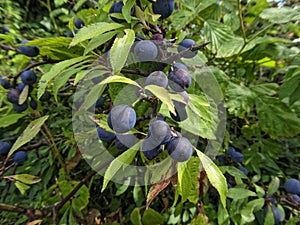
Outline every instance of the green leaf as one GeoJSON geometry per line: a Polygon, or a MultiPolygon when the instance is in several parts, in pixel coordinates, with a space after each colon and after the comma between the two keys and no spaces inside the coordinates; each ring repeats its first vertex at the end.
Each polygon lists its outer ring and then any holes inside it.
{"type": "Polygon", "coordinates": [[[186,8],[183,10],[179,10],[173,13],[170,18],[170,21],[172,21],[172,27],[173,25],[175,31],[178,31],[182,29],[189,23],[193,21],[197,18],[209,7],[213,5],[218,1],[216,0],[208,0],[204,1],[185,1],[180,3],[186,8]]]}
{"type": "Polygon", "coordinates": [[[6,177],[3,178],[12,178],[23,183],[28,184],[32,184],[37,183],[41,181],[41,177],[40,179],[39,177],[27,174],[16,174],[18,175],[13,175],[6,177]]]}
{"type": "Polygon", "coordinates": [[[81,105],[80,110],[85,110],[85,111],[89,109],[95,103],[99,97],[100,96],[101,96],[104,91],[106,87],[106,85],[102,85],[98,84],[96,85],[94,85],[91,90],[90,90],[86,96],[84,103],[81,105]]]}
{"type": "Polygon", "coordinates": [[[30,189],[30,186],[27,185],[19,181],[17,181],[13,184],[15,184],[17,188],[21,193],[23,196],[25,194],[26,190],[30,189]]]}
{"type": "Polygon", "coordinates": [[[257,196],[256,193],[246,189],[242,188],[231,188],[228,190],[227,197],[237,200],[237,199],[241,199],[246,198],[252,196],[257,196]]]}
{"type": "Polygon", "coordinates": [[[33,139],[39,132],[41,128],[41,127],[48,118],[50,116],[44,116],[33,121],[29,124],[23,132],[18,138],[15,142],[10,151],[8,154],[10,156],[23,145],[27,143],[33,139]]]}
{"type": "Polygon", "coordinates": [[[283,81],[285,82],[281,85],[279,95],[281,99],[288,97],[289,99],[289,104],[291,105],[295,103],[297,101],[299,101],[300,91],[300,72],[297,71],[297,72],[283,81]]]}
{"type": "Polygon", "coordinates": [[[245,224],[253,222],[255,219],[255,215],[253,213],[263,208],[265,202],[263,198],[258,198],[260,199],[255,199],[251,201],[248,202],[245,207],[243,207],[242,211],[241,209],[242,224],[245,224]]]}
{"type": "Polygon", "coordinates": [[[288,22],[300,20],[300,9],[298,8],[284,7],[276,8],[271,7],[273,8],[268,8],[263,11],[260,15],[261,19],[265,19],[273,23],[281,24],[282,23],[288,23],[288,22]]]}
{"type": "Polygon", "coordinates": [[[176,114],[173,102],[172,101],[170,93],[165,88],[155,85],[147,85],[144,89],[149,91],[158,98],[162,101],[162,103],[166,105],[170,112],[173,112],[171,113],[176,114]]]}
{"type": "Polygon", "coordinates": [[[120,33],[118,36],[115,40],[112,47],[110,51],[110,61],[114,72],[116,73],[120,71],[122,69],[126,62],[128,55],[133,44],[135,39],[135,34],[134,30],[126,29],[124,30],[125,34],[120,33]]]}
{"type": "Polygon", "coordinates": [[[17,113],[19,114],[11,114],[3,116],[0,119],[0,127],[4,128],[16,123],[19,119],[27,115],[25,114],[17,113]]]}
{"type": "Polygon", "coordinates": [[[252,109],[253,108],[256,97],[255,93],[254,93],[247,87],[240,85],[235,84],[231,82],[227,87],[226,92],[227,99],[226,104],[226,108],[228,108],[229,113],[241,118],[244,118],[245,114],[249,114],[252,109]]]}
{"type": "Polygon", "coordinates": [[[63,61],[58,63],[53,66],[52,67],[49,72],[45,73],[41,78],[39,82],[38,95],[38,99],[43,95],[47,86],[49,82],[57,76],[61,74],[64,70],[70,66],[83,61],[89,58],[91,56],[82,56],[80,57],[79,57],[68,60],[63,61]]]}
{"type": "Polygon", "coordinates": [[[295,112],[294,112],[285,104],[277,99],[275,99],[268,97],[264,97],[263,99],[259,98],[256,99],[256,106],[258,114],[259,123],[262,130],[268,133],[272,138],[285,137],[291,137],[300,134],[300,119],[295,112]]]}
{"type": "Polygon", "coordinates": [[[267,190],[268,196],[269,196],[273,194],[278,190],[280,185],[280,181],[278,177],[274,177],[270,183],[268,187],[268,192],[267,190]]]}
{"type": "Polygon", "coordinates": [[[199,183],[198,178],[200,171],[200,161],[198,157],[191,157],[187,162],[179,163],[177,164],[178,178],[178,183],[176,189],[180,193],[181,197],[182,195],[181,202],[185,202],[187,199],[191,202],[195,203],[195,205],[198,200],[199,192],[199,183]]]}
{"type": "Polygon", "coordinates": [[[170,182],[170,181],[169,177],[168,179],[163,179],[161,182],[153,184],[150,189],[147,195],[146,206],[147,207],[148,207],[158,194],[168,186],[170,182]]]}
{"type": "Polygon", "coordinates": [[[239,53],[244,44],[244,42],[243,38],[239,37],[235,37],[233,38],[232,38],[227,41],[222,42],[217,48],[216,46],[217,54],[217,58],[223,58],[230,57],[239,53]]]}
{"type": "Polygon", "coordinates": [[[148,208],[144,213],[142,219],[143,225],[160,225],[165,224],[165,219],[161,214],[154,210],[150,208],[148,208]]]}
{"type": "Polygon", "coordinates": [[[105,43],[112,38],[121,31],[120,28],[119,30],[111,31],[107,32],[93,38],[88,44],[85,48],[84,54],[86,55],[88,53],[99,46],[105,43]]]}
{"type": "MultiPolygon", "coordinates": [[[[223,44],[235,38],[233,32],[230,27],[217,21],[213,20],[206,20],[204,24],[204,30],[205,42],[213,42],[207,47],[210,49],[214,52],[218,52],[220,47],[222,47],[223,44]]],[[[234,43],[234,42],[235,41],[231,42],[234,43]]]]}
{"type": "Polygon", "coordinates": [[[24,103],[27,99],[29,90],[29,85],[25,85],[25,86],[20,95],[19,98],[18,104],[20,105],[24,103]]]}
{"type": "Polygon", "coordinates": [[[259,95],[265,95],[272,96],[277,94],[278,93],[279,85],[275,83],[261,83],[263,84],[258,84],[252,87],[250,87],[250,90],[254,92],[259,95]]]}
{"type": "Polygon", "coordinates": [[[204,138],[213,139],[215,138],[215,134],[217,130],[218,119],[218,115],[217,108],[214,102],[208,100],[208,99],[201,95],[189,94],[189,102],[186,108],[187,113],[188,117],[187,119],[179,123],[182,128],[196,135],[198,135],[204,138]]]}
{"type": "Polygon", "coordinates": [[[228,191],[226,179],[218,167],[214,164],[212,160],[205,155],[205,154],[200,151],[196,149],[195,149],[197,154],[200,159],[203,169],[204,169],[211,184],[218,192],[220,196],[221,202],[224,208],[226,208],[226,196],[228,191]]]}
{"type": "Polygon", "coordinates": [[[135,208],[131,213],[130,216],[130,220],[133,225],[142,225],[142,222],[141,217],[140,210],[139,208],[135,208]]]}
{"type": "Polygon", "coordinates": [[[222,166],[222,170],[224,168],[226,172],[227,172],[232,176],[236,178],[240,178],[247,179],[248,177],[241,171],[235,167],[231,166],[222,166]]]}
{"type": "Polygon", "coordinates": [[[120,28],[125,27],[121,24],[116,23],[98,22],[100,23],[95,23],[81,28],[72,40],[72,43],[71,41],[70,46],[73,46],[83,41],[93,38],[102,34],[106,32],[114,30],[120,28]]]}
{"type": "Polygon", "coordinates": [[[134,159],[137,153],[138,152],[136,148],[142,143],[140,142],[139,142],[132,147],[132,148],[127,150],[112,161],[105,172],[103,183],[103,185],[101,191],[102,192],[104,191],[108,183],[117,172],[123,168],[127,167],[134,159]]]}
{"type": "Polygon", "coordinates": [[[223,225],[229,225],[230,223],[230,218],[228,212],[226,208],[224,208],[222,204],[218,204],[218,215],[217,220],[218,218],[218,224],[223,225]]]}
{"type": "Polygon", "coordinates": [[[115,75],[111,76],[100,82],[99,85],[111,83],[116,83],[120,82],[121,83],[125,83],[137,86],[137,87],[141,88],[141,87],[138,83],[134,81],[129,78],[124,77],[122,76],[115,75]]]}
{"type": "Polygon", "coordinates": [[[134,1],[136,0],[127,0],[126,3],[123,4],[125,4],[122,9],[122,13],[126,21],[129,23],[131,22],[131,11],[132,7],[134,7],[136,2],[134,1]]]}
{"type": "Polygon", "coordinates": [[[264,225],[273,225],[275,224],[274,217],[273,213],[269,205],[266,207],[268,208],[267,213],[265,216],[264,221],[264,225]]]}

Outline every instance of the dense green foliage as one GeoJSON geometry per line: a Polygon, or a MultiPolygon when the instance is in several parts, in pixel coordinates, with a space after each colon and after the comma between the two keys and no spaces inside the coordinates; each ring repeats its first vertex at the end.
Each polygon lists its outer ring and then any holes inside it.
{"type": "Polygon", "coordinates": [[[172,224],[261,225],[282,224],[294,225],[300,222],[300,151],[300,47],[300,6],[298,1],[269,2],[265,1],[212,0],[176,1],[168,0],[166,4],[145,0],[124,0],[122,4],[106,0],[89,0],[69,1],[63,0],[15,1],[3,0],[0,5],[0,77],[0,224],[66,224],[124,224],[145,225],[172,224]],[[154,171],[151,175],[142,172],[141,180],[136,179],[132,166],[142,166],[154,171]],[[140,61],[151,61],[159,57],[158,62],[134,62],[134,56],[140,61]],[[117,159],[106,157],[103,147],[117,159]],[[93,149],[99,149],[96,155],[93,149]]]}

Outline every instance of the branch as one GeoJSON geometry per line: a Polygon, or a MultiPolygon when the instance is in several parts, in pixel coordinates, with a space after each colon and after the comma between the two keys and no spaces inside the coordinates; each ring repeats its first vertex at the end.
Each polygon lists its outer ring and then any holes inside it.
{"type": "MultiPolygon", "coordinates": [[[[104,163],[100,165],[94,170],[90,173],[84,178],[83,178],[77,186],[63,199],[57,204],[53,207],[57,210],[55,211],[59,211],[64,205],[65,204],[71,199],[82,186],[99,171],[101,170],[110,164],[115,158],[114,156],[113,158],[104,163]]],[[[116,157],[120,155],[122,153],[120,153],[116,155],[116,157]]]]}
{"type": "Polygon", "coordinates": [[[120,71],[123,73],[135,74],[137,75],[148,76],[149,74],[149,72],[136,69],[132,69],[124,68],[120,71]]]}
{"type": "Polygon", "coordinates": [[[11,205],[6,204],[2,203],[0,203],[0,211],[2,211],[15,212],[24,214],[31,220],[35,219],[36,218],[42,218],[48,215],[49,213],[48,211],[44,210],[40,210],[32,208],[27,208],[11,205]]]}
{"type": "Polygon", "coordinates": [[[204,43],[200,45],[196,45],[189,48],[187,48],[184,50],[178,53],[173,55],[166,59],[162,61],[162,63],[169,64],[170,64],[177,60],[181,58],[187,53],[191,51],[194,51],[192,52],[199,50],[204,49],[205,46],[211,43],[212,42],[207,42],[205,43],[204,43]]]}
{"type": "Polygon", "coordinates": [[[11,47],[3,44],[0,44],[0,48],[5,49],[3,50],[10,51],[8,50],[13,51],[14,51],[18,53],[20,53],[20,51],[16,48],[11,47]]]}

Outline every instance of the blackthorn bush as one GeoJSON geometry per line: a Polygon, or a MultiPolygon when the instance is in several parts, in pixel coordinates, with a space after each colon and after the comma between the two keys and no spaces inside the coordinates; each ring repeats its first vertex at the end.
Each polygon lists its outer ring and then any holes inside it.
{"type": "Polygon", "coordinates": [[[184,102],[181,102],[173,100],[173,102],[175,109],[176,115],[175,115],[171,112],[170,111],[170,115],[174,120],[179,122],[182,121],[186,120],[188,117],[186,109],[186,105],[188,104],[189,98],[188,93],[185,91],[181,92],[178,93],[183,96],[184,100],[184,102]]]}
{"type": "Polygon", "coordinates": [[[3,88],[8,89],[11,87],[9,80],[5,77],[1,76],[0,76],[0,84],[3,88]]]}
{"type": "Polygon", "coordinates": [[[169,126],[165,121],[159,120],[154,120],[150,122],[148,133],[149,139],[150,140],[152,141],[155,147],[159,145],[164,144],[170,141],[172,134],[171,135],[171,130],[169,126]]]}
{"type": "Polygon", "coordinates": [[[104,129],[100,127],[98,127],[97,130],[97,134],[100,140],[101,140],[105,142],[109,142],[108,143],[113,141],[114,140],[116,136],[115,134],[105,130],[106,129],[104,129]]]}
{"type": "Polygon", "coordinates": [[[24,102],[24,103],[20,105],[21,104],[15,103],[13,104],[13,108],[15,111],[20,113],[21,112],[25,111],[28,107],[28,103],[26,102],[24,102]]]}
{"type": "Polygon", "coordinates": [[[153,142],[154,141],[149,138],[145,138],[143,141],[142,146],[142,151],[146,158],[150,160],[151,160],[157,157],[162,151],[162,149],[160,145],[158,145],[154,146],[153,142]]]}
{"type": "Polygon", "coordinates": [[[39,47],[35,46],[19,46],[18,48],[21,54],[23,54],[30,57],[35,57],[39,55],[40,51],[39,47]]]}
{"type": "Polygon", "coordinates": [[[30,107],[34,110],[38,109],[37,108],[37,102],[35,100],[31,99],[29,103],[30,107]]]}
{"type": "MultiPolygon", "coordinates": [[[[123,1],[119,1],[121,2],[115,2],[111,7],[109,11],[109,14],[114,13],[122,13],[122,9],[124,5],[123,1]]],[[[110,17],[114,22],[119,23],[125,22],[125,20],[119,19],[114,17],[110,15],[110,17]]]]}

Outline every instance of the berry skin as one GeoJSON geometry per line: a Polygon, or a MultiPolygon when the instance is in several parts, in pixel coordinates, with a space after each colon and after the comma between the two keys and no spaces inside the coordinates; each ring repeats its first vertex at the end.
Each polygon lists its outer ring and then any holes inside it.
{"type": "MultiPolygon", "coordinates": [[[[270,207],[272,211],[274,219],[275,224],[276,224],[280,223],[283,219],[283,217],[281,211],[276,206],[272,205],[270,207]]],[[[267,205],[264,209],[265,215],[268,211],[268,208],[267,205]]]]}
{"type": "Polygon", "coordinates": [[[290,197],[292,203],[296,204],[294,205],[299,205],[300,203],[300,197],[298,195],[294,194],[293,193],[290,197]]]}
{"type": "Polygon", "coordinates": [[[174,10],[174,0],[157,0],[155,1],[156,2],[150,1],[153,2],[152,5],[153,12],[156,14],[160,14],[162,16],[159,18],[164,19],[170,16],[174,10]]]}
{"type": "Polygon", "coordinates": [[[6,142],[4,142],[0,141],[0,154],[3,155],[7,155],[9,152],[11,148],[11,147],[10,143],[6,142]]]}
{"type": "Polygon", "coordinates": [[[20,93],[19,92],[17,89],[10,89],[7,93],[7,100],[12,103],[18,103],[20,93]]]}
{"type": "Polygon", "coordinates": [[[108,142],[108,143],[114,140],[116,136],[115,134],[105,130],[106,129],[104,129],[100,127],[98,127],[97,130],[97,134],[100,140],[102,140],[104,142],[108,142]]]}
{"type": "Polygon", "coordinates": [[[188,104],[189,98],[188,93],[185,91],[178,93],[184,98],[184,102],[181,102],[173,100],[173,102],[175,109],[176,115],[170,112],[170,116],[176,121],[178,121],[178,122],[186,120],[188,117],[186,109],[186,105],[188,104]]]}
{"type": "Polygon", "coordinates": [[[113,107],[108,116],[108,124],[112,130],[113,129],[115,132],[120,133],[124,133],[129,131],[135,126],[136,120],[136,114],[134,110],[134,109],[127,105],[120,105],[113,107]]]}
{"type": "Polygon", "coordinates": [[[75,36],[73,35],[77,33],[79,31],[75,30],[72,32],[70,29],[67,33],[67,36],[72,38],[75,36]],[[74,31],[74,34],[73,33],[74,31]]]}
{"type": "Polygon", "coordinates": [[[29,104],[32,109],[35,110],[37,109],[37,102],[32,99],[31,100],[29,104]]]}
{"type": "Polygon", "coordinates": [[[21,93],[25,87],[25,84],[23,83],[18,83],[16,87],[17,90],[21,93]]]}
{"type": "MultiPolygon", "coordinates": [[[[109,14],[114,13],[121,13],[122,15],[122,9],[124,5],[125,4],[121,1],[119,2],[117,2],[112,5],[109,11],[109,14]]],[[[110,16],[110,17],[114,22],[119,23],[125,22],[125,20],[120,19],[110,16]]]]}
{"type": "Polygon", "coordinates": [[[190,75],[186,70],[180,68],[172,71],[171,70],[168,77],[169,81],[169,85],[174,91],[178,92],[182,92],[188,88],[191,84],[192,83],[192,79],[190,75]]]}
{"type": "Polygon", "coordinates": [[[189,140],[187,138],[183,137],[178,137],[171,139],[171,141],[170,142],[166,144],[166,148],[170,156],[177,162],[182,162],[186,161],[192,156],[193,152],[193,147],[189,140]]]}
{"type": "Polygon", "coordinates": [[[27,153],[23,151],[19,151],[15,153],[14,153],[13,157],[13,161],[16,163],[20,164],[24,162],[28,159],[27,153]]]}
{"type": "Polygon", "coordinates": [[[148,40],[140,40],[142,41],[137,42],[134,47],[134,54],[137,60],[140,61],[154,61],[158,54],[158,50],[156,46],[152,41],[148,40]]]}
{"type": "Polygon", "coordinates": [[[8,27],[4,26],[2,30],[2,34],[7,34],[5,33],[9,32],[10,29],[8,27]]]}
{"type": "Polygon", "coordinates": [[[136,34],[135,36],[135,40],[138,41],[142,40],[146,40],[146,38],[141,34],[136,34]]]}
{"type": "Polygon", "coordinates": [[[8,89],[11,87],[9,80],[4,77],[0,76],[0,84],[3,88],[8,89]]]}
{"type": "Polygon", "coordinates": [[[78,18],[74,21],[74,23],[75,27],[79,29],[84,26],[85,26],[84,21],[82,19],[78,18]]]}
{"type": "Polygon", "coordinates": [[[99,108],[102,107],[105,101],[104,97],[102,96],[100,96],[97,100],[95,104],[95,108],[99,108]]]}
{"type": "Polygon", "coordinates": [[[145,138],[142,144],[142,151],[143,153],[147,159],[151,160],[157,157],[162,151],[161,147],[160,145],[156,145],[154,148],[153,141],[149,138],[145,138]]]}
{"type": "Polygon", "coordinates": [[[244,159],[243,154],[239,152],[236,151],[233,147],[229,147],[227,152],[231,157],[232,161],[235,163],[239,163],[243,161],[244,159]]]}
{"type": "Polygon", "coordinates": [[[149,139],[149,141],[152,141],[154,146],[156,147],[159,145],[168,143],[171,139],[172,133],[171,135],[171,130],[169,126],[165,121],[159,120],[155,120],[150,122],[148,133],[149,139]]]}
{"type": "Polygon", "coordinates": [[[241,166],[236,167],[241,171],[247,176],[248,174],[249,173],[247,169],[241,166]]]}
{"type": "MultiPolygon", "coordinates": [[[[191,39],[184,39],[184,40],[180,42],[178,48],[178,52],[181,52],[195,45],[197,45],[195,41],[191,39]]],[[[198,51],[190,51],[186,52],[183,56],[185,58],[192,58],[197,55],[198,51]]]]}
{"type": "Polygon", "coordinates": [[[183,69],[187,71],[188,71],[188,69],[184,64],[180,63],[179,64],[178,62],[173,65],[174,70],[179,69],[183,69]]]}
{"type": "Polygon", "coordinates": [[[18,48],[21,54],[23,54],[29,57],[34,57],[38,56],[40,52],[39,47],[35,46],[22,46],[18,47],[18,48]]]}
{"type": "Polygon", "coordinates": [[[287,180],[284,185],[286,191],[292,194],[300,194],[300,181],[296,179],[292,178],[291,178],[287,180]]]}
{"type": "Polygon", "coordinates": [[[18,112],[20,113],[24,111],[28,108],[28,104],[29,103],[25,102],[24,103],[20,105],[16,103],[13,104],[13,109],[18,112]]]}
{"type": "Polygon", "coordinates": [[[27,71],[22,72],[21,77],[22,82],[26,85],[31,85],[35,83],[37,79],[37,78],[34,72],[30,70],[25,70],[27,71]]]}
{"type": "Polygon", "coordinates": [[[168,84],[168,79],[164,72],[160,71],[155,71],[153,72],[146,78],[145,85],[155,85],[165,88],[167,88],[168,84]]]}
{"type": "Polygon", "coordinates": [[[157,34],[153,34],[151,38],[151,40],[162,41],[164,38],[162,34],[160,33],[155,33],[157,34]]]}

